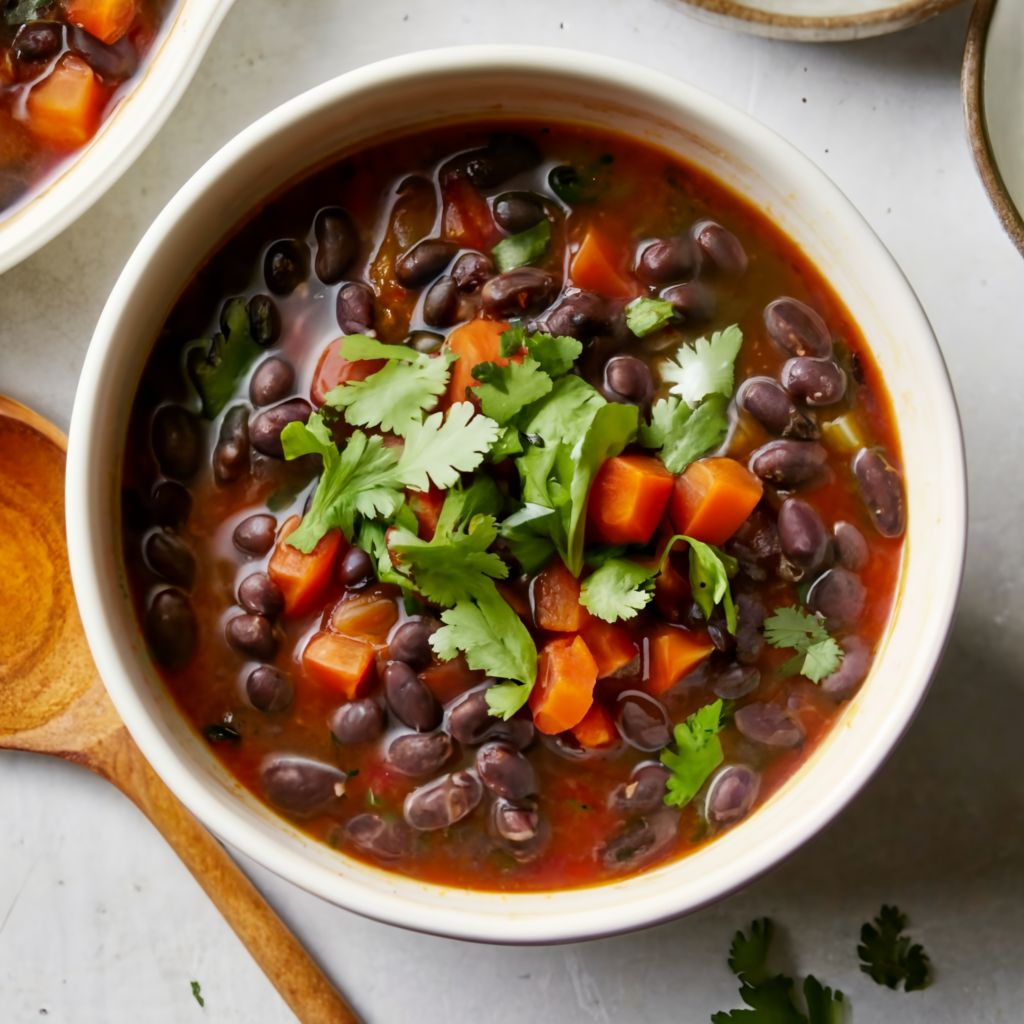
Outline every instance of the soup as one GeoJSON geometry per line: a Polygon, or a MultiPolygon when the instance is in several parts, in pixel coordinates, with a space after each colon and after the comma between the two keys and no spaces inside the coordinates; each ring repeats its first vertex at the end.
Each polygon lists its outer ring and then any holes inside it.
{"type": "Polygon", "coordinates": [[[124,556],[138,617],[159,672],[185,715],[242,785],[314,836],[354,858],[435,883],[488,890],[550,890],[608,881],[686,854],[752,814],[815,750],[866,676],[889,618],[899,575],[905,517],[898,442],[887,394],[864,340],[820,274],[762,213],[696,169],[649,145],[579,126],[506,123],[436,129],[348,154],[274,196],[216,250],[175,304],[142,377],[128,430],[123,483],[124,556]]]}

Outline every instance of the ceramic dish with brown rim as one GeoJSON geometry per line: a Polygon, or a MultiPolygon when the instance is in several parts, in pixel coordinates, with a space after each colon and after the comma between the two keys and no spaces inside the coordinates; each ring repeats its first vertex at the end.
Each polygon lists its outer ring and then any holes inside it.
{"type": "Polygon", "coordinates": [[[967,128],[973,156],[990,199],[1004,227],[1017,248],[1024,254],[1024,74],[1020,57],[1024,49],[1024,8],[1019,4],[996,0],[978,0],[970,23],[962,75],[962,88],[967,128]]]}
{"type": "Polygon", "coordinates": [[[899,31],[923,21],[953,6],[959,0],[683,0],[697,17],[717,26],[741,30],[765,37],[808,42],[829,42],[854,40],[899,31]]]}

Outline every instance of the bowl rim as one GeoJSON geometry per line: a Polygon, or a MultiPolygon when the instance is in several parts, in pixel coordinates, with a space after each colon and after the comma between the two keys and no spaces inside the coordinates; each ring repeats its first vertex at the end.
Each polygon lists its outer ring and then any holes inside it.
{"type": "MultiPolygon", "coordinates": [[[[243,130],[207,161],[166,205],[139,243],[110,294],[89,347],[73,409],[67,476],[67,527],[71,569],[83,625],[99,671],[118,710],[144,755],[182,802],[217,835],[278,875],[344,908],[378,920],[437,935],[500,943],[535,944],[592,938],[647,926],[708,905],[763,874],[831,821],[883,762],[916,714],[948,638],[961,580],[966,539],[966,485],[962,434],[948,373],[924,312],[894,260],[860,214],[824,173],[789,143],[750,116],[688,84],[630,62],[578,51],[536,46],[477,45],[424,51],[393,57],[343,74],[284,103],[243,130]],[[684,887],[620,901],[612,908],[586,907],[545,914],[514,910],[516,895],[426,886],[432,892],[456,892],[479,898],[480,908],[425,906],[401,894],[426,884],[387,872],[389,890],[370,889],[314,862],[285,839],[282,827],[270,838],[242,814],[240,800],[225,806],[162,734],[133,683],[131,667],[117,650],[115,615],[106,613],[102,550],[107,522],[100,481],[111,472],[92,430],[110,413],[104,404],[104,366],[108,349],[117,348],[132,331],[120,327],[122,309],[160,251],[161,242],[198,198],[230,174],[251,152],[291,125],[333,110],[342,99],[401,82],[470,73],[493,73],[497,70],[528,75],[533,71],[664,101],[697,111],[760,153],[768,152],[792,167],[793,178],[813,181],[823,200],[842,212],[842,226],[852,234],[866,256],[884,267],[921,342],[921,355],[939,386],[933,405],[951,443],[955,477],[946,481],[946,538],[955,549],[936,588],[936,628],[923,646],[922,671],[863,746],[835,792],[740,858],[740,864],[708,872],[691,893],[684,887]]],[[[649,871],[610,885],[624,890],[653,873],[649,871]]],[[[537,894],[553,901],[580,889],[537,894]]]]}
{"type": "Polygon", "coordinates": [[[94,205],[138,158],[170,116],[193,77],[220,24],[236,0],[179,0],[161,27],[143,65],[92,138],[84,147],[68,154],[56,170],[0,220],[0,274],[22,262],[60,234],[94,205]]]}

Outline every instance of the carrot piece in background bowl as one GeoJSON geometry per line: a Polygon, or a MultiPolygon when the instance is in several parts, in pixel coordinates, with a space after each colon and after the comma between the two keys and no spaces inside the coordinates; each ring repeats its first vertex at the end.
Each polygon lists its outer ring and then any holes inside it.
{"type": "Polygon", "coordinates": [[[96,75],[85,61],[71,53],[62,56],[49,75],[31,89],[27,101],[28,126],[35,135],[60,148],[76,148],[85,144],[95,133],[99,125],[107,94],[96,75]]]}
{"type": "Polygon", "coordinates": [[[128,32],[139,13],[139,0],[65,0],[65,10],[68,21],[83,28],[89,33],[108,45],[116,42],[128,32]]]}

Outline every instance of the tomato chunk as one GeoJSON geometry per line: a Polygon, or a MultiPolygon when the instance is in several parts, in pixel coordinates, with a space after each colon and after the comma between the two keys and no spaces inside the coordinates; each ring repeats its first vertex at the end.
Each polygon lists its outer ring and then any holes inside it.
{"type": "Polygon", "coordinates": [[[95,133],[99,125],[107,93],[88,64],[76,55],[68,53],[62,57],[48,76],[32,88],[27,100],[28,126],[35,135],[60,148],[76,148],[85,144],[95,133]]]}
{"type": "Polygon", "coordinates": [[[540,629],[555,632],[578,633],[590,619],[590,614],[580,603],[581,586],[579,580],[575,578],[561,560],[557,558],[535,578],[532,588],[535,624],[540,629]]]}
{"type": "Polygon", "coordinates": [[[651,635],[649,641],[649,674],[646,687],[653,696],[661,696],[714,651],[714,646],[706,634],[692,632],[683,628],[666,625],[658,628],[651,635]]]}
{"type": "Polygon", "coordinates": [[[581,746],[590,749],[598,749],[613,746],[618,742],[619,736],[614,720],[608,710],[602,705],[595,702],[590,708],[582,719],[571,731],[581,746]]]}
{"type": "Polygon", "coordinates": [[[731,458],[721,457],[704,459],[690,464],[676,481],[669,507],[671,519],[677,531],[709,544],[720,545],[726,542],[750,515],[762,496],[763,486],[760,480],[743,465],[731,458]]]}
{"type": "Polygon", "coordinates": [[[540,652],[537,679],[529,698],[529,703],[536,728],[545,734],[553,735],[570,729],[581,721],[593,703],[593,692],[597,679],[597,666],[582,636],[553,639],[540,652]]]}
{"type": "Polygon", "coordinates": [[[589,532],[594,540],[610,544],[645,544],[649,542],[661,519],[673,489],[674,478],[659,460],[646,455],[620,455],[608,459],[603,463],[592,485],[588,501],[587,514],[589,532]]]}
{"type": "Polygon", "coordinates": [[[311,388],[311,400],[316,407],[322,406],[328,393],[345,382],[363,380],[382,369],[386,364],[386,360],[348,360],[341,355],[341,339],[336,339],[325,348],[318,361],[311,388]]]}
{"type": "Polygon", "coordinates": [[[287,538],[300,524],[301,518],[296,515],[287,520],[280,530],[275,548],[268,566],[268,574],[281,590],[285,600],[284,615],[294,617],[304,615],[314,609],[329,584],[342,540],[342,533],[338,530],[333,530],[324,535],[312,551],[307,554],[286,543],[287,538]]]}
{"type": "Polygon", "coordinates": [[[353,700],[363,695],[369,689],[375,665],[375,652],[373,646],[363,641],[327,632],[319,632],[312,637],[303,651],[302,664],[306,676],[323,685],[339,692],[348,700],[353,700]]]}
{"type": "Polygon", "coordinates": [[[452,177],[444,185],[443,198],[442,231],[444,238],[456,242],[463,247],[485,251],[493,247],[500,237],[487,201],[471,183],[462,178],[452,177]]]}
{"type": "Polygon", "coordinates": [[[582,628],[582,635],[596,663],[598,670],[598,678],[602,679],[613,675],[628,666],[638,658],[639,648],[627,629],[622,625],[611,623],[593,617],[582,628]]]}

